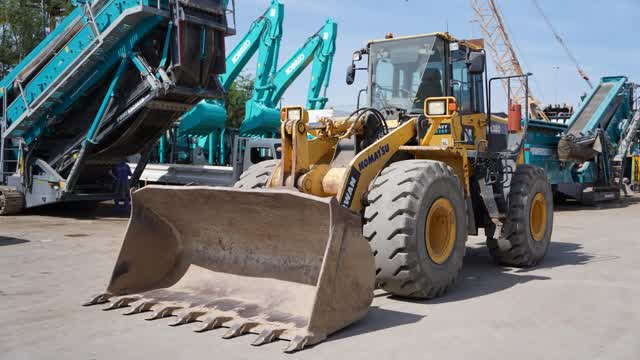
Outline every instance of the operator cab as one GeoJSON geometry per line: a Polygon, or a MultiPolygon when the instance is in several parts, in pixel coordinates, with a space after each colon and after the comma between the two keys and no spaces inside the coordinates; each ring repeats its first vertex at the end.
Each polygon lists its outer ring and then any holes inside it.
{"type": "Polygon", "coordinates": [[[353,83],[356,70],[369,70],[368,99],[369,106],[379,110],[389,119],[398,119],[403,116],[414,117],[424,114],[424,103],[427,98],[436,97],[452,96],[457,99],[458,111],[461,115],[481,113],[485,112],[483,73],[485,69],[484,55],[478,41],[462,42],[444,33],[371,41],[364,50],[357,51],[354,55],[354,63],[349,69],[346,83],[353,83]],[[368,68],[356,68],[355,62],[362,59],[362,55],[368,55],[368,68]]]}
{"type": "MultiPolygon", "coordinates": [[[[353,61],[347,71],[347,84],[354,84],[357,70],[368,71],[368,88],[361,90],[361,94],[366,92],[368,107],[377,111],[383,116],[390,129],[412,118],[417,118],[418,136],[426,134],[430,125],[425,113],[425,100],[430,99],[439,99],[440,107],[444,107],[444,98],[455,98],[454,111],[456,117],[443,124],[433,139],[436,145],[458,144],[469,150],[475,150],[477,145],[481,143],[488,146],[494,153],[516,154],[520,150],[523,139],[522,131],[509,131],[507,119],[491,114],[491,84],[497,80],[509,80],[517,78],[525,78],[527,85],[530,74],[501,77],[485,81],[486,65],[483,40],[458,40],[447,33],[435,33],[424,35],[384,39],[369,42],[365,48],[354,53],[353,61]],[[368,58],[367,67],[357,67],[356,63],[362,60],[365,54],[368,58]],[[454,132],[458,137],[454,138],[454,132]]],[[[507,98],[511,99],[511,87],[507,91],[507,98]]]]}

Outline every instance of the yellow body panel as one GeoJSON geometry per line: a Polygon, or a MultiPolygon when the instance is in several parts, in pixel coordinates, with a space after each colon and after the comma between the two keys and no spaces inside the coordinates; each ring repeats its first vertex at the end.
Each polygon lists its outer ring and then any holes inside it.
{"type": "MultiPolygon", "coordinates": [[[[482,146],[481,143],[487,141],[487,119],[486,114],[482,113],[475,114],[461,115],[455,113],[450,119],[440,121],[440,132],[437,131],[427,145],[436,146],[450,146],[457,145],[469,150],[475,150],[478,146],[482,146]]],[[[492,117],[492,123],[507,127],[507,120],[499,117],[492,117]]]]}
{"type": "Polygon", "coordinates": [[[407,143],[416,136],[416,119],[411,119],[401,125],[384,137],[358,154],[350,163],[349,175],[343,179],[342,189],[337,196],[342,206],[357,212],[362,209],[362,196],[368,190],[369,186],[380,172],[394,155],[399,151],[400,147],[407,143]]]}
{"type": "MultiPolygon", "coordinates": [[[[337,142],[356,128],[357,119],[352,119],[349,123],[342,119],[325,119],[324,129],[309,129],[307,112],[303,110],[303,117],[298,121],[283,120],[282,131],[282,163],[275,169],[269,187],[294,187],[305,193],[322,197],[335,196],[343,207],[348,208],[355,212],[360,212],[363,207],[363,199],[370,185],[382,170],[398,152],[406,152],[416,159],[424,159],[440,161],[452,167],[463,185],[466,196],[470,196],[471,187],[470,179],[473,174],[473,169],[469,162],[467,151],[483,149],[487,140],[487,119],[484,113],[461,115],[455,111],[455,98],[438,98],[452,103],[452,108],[443,115],[429,117],[430,126],[427,132],[421,139],[417,139],[417,117],[401,123],[396,121],[392,123],[391,132],[372,145],[358,153],[350,162],[348,167],[331,167],[331,161],[335,154],[337,142]],[[309,140],[308,134],[314,135],[315,139],[309,140]],[[417,145],[408,145],[412,142],[417,145]]],[[[506,127],[508,120],[496,117],[492,117],[492,126],[506,127]]]]}
{"type": "Polygon", "coordinates": [[[440,161],[452,167],[462,184],[466,195],[470,195],[470,184],[469,179],[472,174],[467,155],[467,150],[461,147],[431,146],[419,146],[415,147],[408,146],[402,147],[402,151],[412,152],[416,159],[420,159],[440,161]]]}

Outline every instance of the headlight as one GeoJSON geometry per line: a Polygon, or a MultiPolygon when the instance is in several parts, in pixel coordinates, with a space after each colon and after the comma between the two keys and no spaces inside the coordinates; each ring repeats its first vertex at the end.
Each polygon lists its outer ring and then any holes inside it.
{"type": "Polygon", "coordinates": [[[428,103],[427,110],[429,116],[443,116],[447,114],[446,109],[446,101],[444,100],[440,100],[436,101],[432,101],[428,103]]]}
{"type": "Polygon", "coordinates": [[[302,116],[302,110],[300,109],[289,109],[287,115],[288,120],[294,121],[298,121],[301,120],[302,116]]]}

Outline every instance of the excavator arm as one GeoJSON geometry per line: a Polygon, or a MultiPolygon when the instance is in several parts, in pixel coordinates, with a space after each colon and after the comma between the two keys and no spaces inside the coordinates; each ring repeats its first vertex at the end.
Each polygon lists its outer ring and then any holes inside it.
{"type": "Polygon", "coordinates": [[[258,52],[258,58],[256,72],[256,87],[258,88],[266,86],[277,69],[277,64],[283,31],[284,5],[277,0],[272,0],[270,7],[266,10],[264,14],[254,21],[248,32],[228,56],[226,62],[227,72],[219,77],[224,88],[227,92],[233,83],[252,57],[258,52]]]}
{"type": "Polygon", "coordinates": [[[329,84],[331,71],[336,47],[337,25],[333,20],[327,20],[324,26],[307,40],[303,46],[293,55],[275,75],[269,89],[268,97],[260,97],[258,93],[254,93],[254,97],[247,103],[245,118],[241,127],[241,133],[272,131],[280,126],[280,112],[278,104],[284,94],[291,85],[309,65],[313,63],[307,101],[307,108],[312,110],[323,109],[327,102],[326,93],[329,84]]]}
{"type": "MultiPolygon", "coordinates": [[[[270,6],[259,18],[255,20],[246,34],[226,58],[226,73],[219,77],[223,89],[228,92],[239,75],[254,55],[258,53],[256,69],[255,89],[267,89],[270,82],[276,72],[279,52],[283,31],[284,5],[277,0],[272,0],[270,6]]],[[[227,117],[224,101],[202,101],[181,119],[178,133],[188,135],[207,136],[216,129],[225,128],[227,117]]],[[[256,90],[258,96],[265,96],[260,93],[265,90],[256,90]]]]}
{"type": "Polygon", "coordinates": [[[289,60],[276,74],[273,82],[274,88],[269,105],[275,106],[280,100],[283,95],[294,80],[313,62],[312,72],[307,101],[307,109],[322,109],[328,100],[324,97],[319,97],[323,87],[326,92],[330,79],[330,74],[336,47],[335,43],[337,35],[337,24],[331,20],[327,20],[324,26],[316,33],[309,38],[306,42],[289,60]]]}

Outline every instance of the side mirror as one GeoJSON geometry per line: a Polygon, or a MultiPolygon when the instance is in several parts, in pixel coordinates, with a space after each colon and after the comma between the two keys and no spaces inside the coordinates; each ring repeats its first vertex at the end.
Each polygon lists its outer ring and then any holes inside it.
{"type": "Polygon", "coordinates": [[[362,59],[362,53],[361,51],[358,51],[354,52],[352,59],[354,62],[361,61],[362,59]]]}
{"type": "Polygon", "coordinates": [[[471,75],[476,75],[483,74],[485,69],[485,63],[486,59],[484,54],[479,52],[471,52],[469,58],[467,61],[467,66],[468,70],[471,75]]]}
{"type": "Polygon", "coordinates": [[[346,83],[347,85],[351,85],[355,82],[356,70],[356,66],[353,62],[352,64],[348,66],[347,70],[346,79],[346,83]]]}

